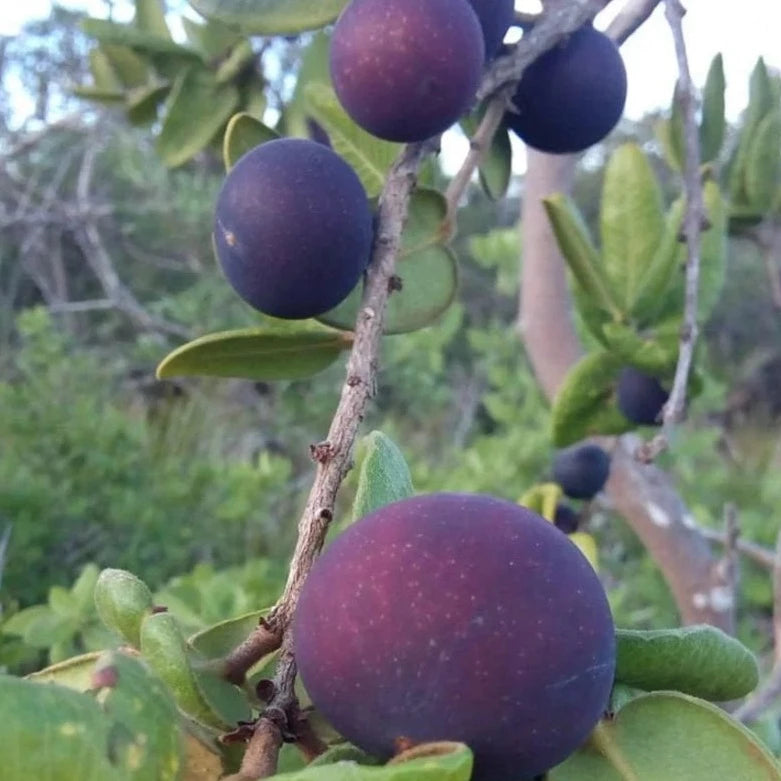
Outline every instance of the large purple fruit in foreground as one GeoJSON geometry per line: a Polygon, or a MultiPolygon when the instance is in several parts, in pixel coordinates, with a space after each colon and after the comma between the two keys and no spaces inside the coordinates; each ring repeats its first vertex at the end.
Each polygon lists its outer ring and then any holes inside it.
{"type": "Polygon", "coordinates": [[[294,621],[294,640],[301,677],[314,703],[341,734],[365,750],[384,758],[393,754],[398,741],[456,740],[466,742],[475,753],[475,778],[479,781],[517,781],[530,778],[561,762],[584,741],[606,708],[615,666],[614,628],[605,593],[595,572],[574,544],[551,524],[526,508],[484,495],[436,494],[401,500],[369,514],[338,537],[317,562],[304,587],[294,621]]]}
{"type": "Polygon", "coordinates": [[[515,12],[514,7],[514,0],[469,0],[470,4],[478,17],[483,32],[486,58],[491,59],[497,52],[504,38],[514,19],[515,12]]]}
{"type": "Polygon", "coordinates": [[[343,107],[356,123],[374,135],[387,140],[401,142],[421,141],[444,131],[467,112],[473,102],[483,68],[484,50],[483,35],[476,15],[466,0],[352,0],[339,17],[333,33],[330,54],[330,65],[334,88],[343,107]]]}
{"type": "Polygon", "coordinates": [[[617,46],[606,36],[589,25],[576,31],[557,46],[542,55],[524,71],[513,100],[517,112],[508,112],[505,117],[506,125],[530,146],[541,151],[558,154],[579,152],[602,140],[615,127],[623,112],[627,89],[626,70],[617,46]]]}
{"type": "Polygon", "coordinates": [[[243,299],[260,311],[279,318],[300,319],[324,313],[340,303],[357,284],[369,260],[372,240],[372,218],[365,191],[356,174],[344,160],[324,145],[303,139],[281,139],[265,143],[244,155],[229,172],[217,199],[214,234],[218,257],[229,282],[243,299]]]}

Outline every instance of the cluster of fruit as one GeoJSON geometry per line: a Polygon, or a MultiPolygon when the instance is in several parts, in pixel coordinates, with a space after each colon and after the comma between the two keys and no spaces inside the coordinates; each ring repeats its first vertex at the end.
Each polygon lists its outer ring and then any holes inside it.
{"type": "MultiPolygon", "coordinates": [[[[279,318],[302,319],[321,315],[341,302],[358,282],[369,261],[373,237],[371,210],[361,183],[345,161],[325,145],[308,140],[282,139],[265,143],[243,156],[229,173],[218,198],[214,230],[217,253],[228,280],[240,296],[257,310],[279,318]]],[[[357,124],[378,138],[406,142],[422,141],[443,132],[470,110],[486,63],[498,53],[514,17],[513,0],[352,0],[337,20],[331,41],[330,62],[335,92],[346,111],[357,124]]],[[[626,73],[616,46],[588,24],[536,60],[524,73],[504,122],[531,146],[552,153],[578,152],[604,138],[621,116],[626,94],[626,73]]]]}

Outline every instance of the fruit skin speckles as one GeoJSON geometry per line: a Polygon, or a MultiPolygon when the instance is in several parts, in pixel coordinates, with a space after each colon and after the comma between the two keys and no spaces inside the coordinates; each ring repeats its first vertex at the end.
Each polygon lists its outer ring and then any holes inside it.
{"type": "Polygon", "coordinates": [[[344,160],[323,144],[301,139],[279,139],[260,145],[243,156],[229,172],[217,199],[214,229],[214,241],[221,266],[230,284],[247,303],[265,314],[285,319],[302,319],[322,314],[339,304],[358,283],[369,260],[373,235],[372,216],[365,191],[356,174],[344,160]]]}
{"type": "Polygon", "coordinates": [[[609,134],[621,117],[626,99],[627,81],[625,66],[617,47],[609,38],[589,25],[579,29],[557,46],[542,55],[525,70],[512,101],[516,110],[506,112],[504,123],[526,143],[539,151],[557,154],[580,152],[597,143],[609,134]]]}
{"type": "Polygon", "coordinates": [[[352,0],[339,17],[331,40],[330,68],[336,94],[345,110],[358,125],[377,137],[396,142],[412,142],[421,141],[443,132],[471,108],[483,69],[485,50],[482,31],[477,17],[467,0],[352,0]]]}
{"type": "Polygon", "coordinates": [[[605,593],[591,565],[557,528],[525,507],[485,495],[435,494],[406,499],[386,506],[356,522],[333,541],[315,565],[305,585],[293,622],[294,643],[302,680],[315,705],[342,736],[374,755],[390,757],[400,736],[416,742],[445,740],[464,741],[474,750],[476,764],[472,781],[515,781],[537,775],[562,761],[582,743],[604,711],[612,684],[615,660],[614,628],[605,593]]]}

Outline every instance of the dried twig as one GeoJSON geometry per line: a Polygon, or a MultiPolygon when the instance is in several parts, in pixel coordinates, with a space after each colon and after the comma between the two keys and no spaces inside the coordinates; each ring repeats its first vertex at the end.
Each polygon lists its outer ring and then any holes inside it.
{"type": "Polygon", "coordinates": [[[625,5],[607,28],[606,34],[619,45],[623,43],[641,26],[646,22],[662,0],[627,0],[625,5]]]}
{"type": "Polygon", "coordinates": [[[739,516],[735,504],[727,503],[724,509],[724,551],[720,560],[716,563],[715,574],[716,583],[714,588],[721,590],[716,592],[721,594],[722,604],[726,606],[725,613],[729,614],[728,621],[724,623],[731,628],[731,634],[735,630],[738,594],[740,566],[738,544],[740,536],[739,516]]]}
{"type": "MultiPolygon", "coordinates": [[[[739,538],[736,542],[735,546],[737,551],[749,558],[761,566],[771,570],[774,568],[775,560],[775,554],[772,550],[758,544],[739,538]]],[[[724,532],[722,532],[704,527],[698,527],[699,533],[707,540],[723,545],[727,545],[727,538],[724,532]]]]}
{"type": "Polygon", "coordinates": [[[747,723],[756,720],[766,711],[777,704],[781,696],[781,531],[776,541],[775,565],[773,571],[773,596],[774,600],[773,615],[774,650],[774,663],[770,676],[762,686],[736,710],[734,714],[735,718],[747,723]]]}

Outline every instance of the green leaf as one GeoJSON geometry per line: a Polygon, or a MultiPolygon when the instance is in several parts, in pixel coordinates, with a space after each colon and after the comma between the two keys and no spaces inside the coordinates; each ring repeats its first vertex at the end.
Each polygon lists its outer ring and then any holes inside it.
{"type": "Polygon", "coordinates": [[[118,634],[134,647],[139,647],[140,637],[140,627],[143,620],[150,612],[153,606],[152,595],[146,584],[131,573],[117,569],[104,569],[100,574],[95,587],[94,599],[99,617],[107,627],[118,634]]]}
{"type": "Polygon", "coordinates": [[[386,174],[401,150],[401,145],[381,140],[369,134],[353,122],[342,108],[332,88],[324,84],[313,82],[305,87],[304,98],[309,115],[321,125],[329,135],[334,151],[341,155],[355,170],[370,197],[378,195],[383,187],[386,174]]]}
{"type": "Polygon", "coordinates": [[[122,92],[124,85],[116,72],[112,63],[104,47],[98,47],[92,49],[89,53],[89,63],[94,82],[94,88],[103,92],[112,93],[122,92]]]}
{"type": "Polygon", "coordinates": [[[109,61],[122,86],[126,88],[133,88],[146,85],[150,77],[150,70],[147,62],[136,54],[129,47],[109,44],[104,44],[101,48],[109,61]]]}
{"type": "Polygon", "coordinates": [[[701,157],[701,162],[705,163],[715,160],[719,155],[724,139],[726,127],[725,114],[725,79],[722,54],[718,54],[713,59],[708,71],[702,97],[702,117],[699,134],[701,157]]]}
{"type": "Polygon", "coordinates": [[[616,630],[617,644],[616,682],[647,690],[676,690],[711,701],[726,701],[745,696],[758,685],[758,668],[755,656],[738,641],[720,630],[710,626],[690,626],[685,628],[644,631],[620,629],[616,630]]]}
{"type": "Polygon", "coordinates": [[[623,363],[618,357],[606,352],[597,352],[586,356],[569,371],[553,402],[552,415],[552,432],[553,442],[556,447],[563,447],[593,435],[619,434],[631,429],[633,425],[627,421],[615,405],[615,385],[623,363]]]}
{"type": "Polygon", "coordinates": [[[342,8],[347,4],[347,0],[188,0],[191,6],[205,17],[214,18],[236,27],[249,34],[270,35],[296,33],[321,27],[335,20],[342,8]]]}
{"type": "Polygon", "coordinates": [[[78,611],[82,613],[91,612],[94,605],[94,589],[100,574],[100,570],[96,564],[90,563],[85,566],[71,589],[71,593],[76,601],[78,611]]]}
{"type": "Polygon", "coordinates": [[[200,51],[210,59],[221,57],[225,52],[229,50],[241,40],[241,36],[232,28],[214,19],[208,21],[204,24],[200,24],[185,16],[181,16],[181,21],[188,41],[192,47],[200,51]]]}
{"type": "Polygon", "coordinates": [[[620,710],[614,720],[601,723],[586,746],[547,774],[548,781],[660,781],[664,780],[707,781],[721,780],[742,781],[777,781],[781,770],[772,756],[745,727],[711,704],[676,692],[647,694],[633,699],[620,710]]]}
{"type": "Polygon", "coordinates": [[[623,364],[633,366],[655,377],[661,377],[672,373],[677,363],[681,317],[676,317],[663,325],[641,335],[629,326],[616,323],[609,323],[602,327],[608,349],[622,360],[623,364]]]}
{"type": "Polygon", "coordinates": [[[171,39],[171,35],[165,19],[164,7],[161,0],[135,0],[136,5],[135,24],[138,29],[162,38],[171,39]]]}
{"type": "Polygon", "coordinates": [[[380,760],[368,754],[350,743],[342,743],[331,747],[322,754],[315,758],[308,766],[310,768],[320,766],[333,764],[339,762],[351,762],[362,765],[369,765],[376,766],[381,764],[380,760]]]}
{"type": "Polygon", "coordinates": [[[285,135],[308,137],[307,119],[310,115],[306,92],[308,86],[314,83],[323,84],[330,89],[332,85],[330,73],[330,33],[326,30],[320,30],[314,35],[301,56],[301,61],[292,98],[284,108],[282,122],[285,135]]]}
{"type": "Polygon", "coordinates": [[[239,75],[256,57],[249,40],[240,40],[233,48],[228,56],[220,64],[216,72],[216,82],[223,83],[236,79],[239,75]]]}
{"type": "Polygon", "coordinates": [[[0,674],[0,755],[3,759],[3,781],[30,781],[34,779],[52,779],[58,781],[128,781],[131,777],[124,768],[118,767],[113,761],[110,732],[112,725],[92,697],[54,684],[41,684],[0,674]]]}
{"type": "MultiPolygon", "coordinates": [[[[281,781],[469,781],[472,772],[473,760],[471,751],[464,744],[442,744],[452,748],[439,755],[416,758],[377,767],[358,763],[353,760],[341,761],[330,764],[310,766],[300,771],[274,776],[281,781]]],[[[424,744],[418,748],[426,748],[424,744]]]]}
{"type": "MultiPolygon", "coordinates": [[[[500,200],[505,196],[510,183],[512,171],[512,152],[508,129],[502,125],[495,133],[490,146],[483,156],[478,168],[480,184],[489,199],[496,201],[500,200]]],[[[471,138],[476,131],[485,111],[478,111],[472,114],[462,118],[460,123],[467,137],[471,138]]]]}
{"type": "Polygon", "coordinates": [[[238,90],[232,84],[218,84],[213,74],[204,68],[195,66],[187,69],[176,78],[169,97],[167,113],[160,133],[157,139],[157,149],[166,166],[175,167],[186,162],[207,146],[232,115],[239,101],[238,90]]]}
{"type": "Polygon", "coordinates": [[[672,170],[680,172],[682,167],[680,156],[684,153],[676,147],[677,136],[673,133],[673,122],[669,119],[661,119],[654,125],[654,133],[661,148],[664,160],[672,170]]]}
{"type": "Polygon", "coordinates": [[[556,194],[542,200],[561,251],[576,281],[590,297],[594,303],[617,320],[621,320],[621,313],[610,292],[601,264],[598,252],[594,246],[587,227],[579,211],[574,203],[568,196],[556,194]]]}
{"type": "Polygon", "coordinates": [[[60,616],[68,618],[75,617],[78,613],[78,604],[75,598],[68,590],[61,586],[54,586],[50,588],[48,596],[48,602],[53,611],[60,616]]]}
{"type": "Polygon", "coordinates": [[[769,113],[759,122],[753,135],[747,152],[745,175],[745,190],[750,204],[759,211],[766,212],[770,210],[778,187],[781,168],[781,111],[777,110],[769,113]]]}
{"type": "Polygon", "coordinates": [[[683,199],[678,199],[671,206],[666,217],[661,237],[653,257],[640,281],[636,299],[631,305],[630,309],[632,316],[642,327],[654,321],[663,308],[668,290],[680,281],[681,270],[679,263],[681,242],[680,237],[685,211],[685,203],[683,199]]]}
{"type": "Polygon", "coordinates": [[[74,86],[71,90],[73,94],[84,99],[94,101],[111,105],[124,102],[126,98],[126,94],[124,90],[119,89],[115,90],[105,89],[87,85],[81,86],[74,86]]]}
{"type": "Polygon", "coordinates": [[[276,332],[266,328],[255,328],[215,333],[201,337],[176,349],[161,362],[157,370],[157,378],[164,379],[180,376],[206,376],[235,377],[260,381],[307,378],[323,370],[338,359],[342,351],[351,348],[351,338],[335,331],[276,332]]]}
{"type": "Polygon", "coordinates": [[[268,610],[250,612],[240,616],[220,622],[191,636],[188,641],[190,645],[204,657],[208,659],[217,659],[223,657],[248,637],[251,632],[259,625],[260,618],[267,614],[268,610]]]}
{"type": "Polygon", "coordinates": [[[352,509],[352,520],[356,521],[373,511],[393,502],[413,495],[414,491],[408,466],[401,452],[392,440],[379,431],[373,431],[362,440],[363,457],[360,463],[358,475],[358,485],[352,509]]]}
{"type": "Polygon", "coordinates": [[[94,673],[94,682],[104,681],[110,684],[101,689],[98,700],[105,714],[114,724],[110,734],[112,755],[119,766],[124,767],[133,781],[178,781],[184,760],[184,743],[179,729],[177,708],[169,692],[160,679],[153,675],[139,660],[118,652],[108,652],[98,661],[94,673]]]}
{"type": "Polygon", "coordinates": [[[739,141],[730,161],[728,175],[728,190],[731,201],[735,204],[745,204],[748,199],[745,186],[746,166],[755,131],[761,121],[774,107],[773,91],[769,75],[763,59],[759,58],[750,78],[749,97],[749,104],[744,115],[739,136],[739,141]]]}
{"type": "Polygon", "coordinates": [[[97,651],[70,658],[30,674],[26,679],[40,683],[54,683],[78,691],[88,691],[92,686],[92,678],[96,663],[104,652],[97,651]]]}
{"type": "Polygon", "coordinates": [[[206,725],[219,729],[230,727],[230,723],[223,719],[215,710],[202,691],[192,667],[186,643],[173,617],[167,613],[156,613],[145,617],[141,625],[140,638],[140,646],[143,657],[148,664],[170,689],[179,707],[192,718],[206,725]]]}
{"type": "Polygon", "coordinates": [[[623,144],[612,154],[607,165],[601,203],[600,220],[603,265],[612,290],[616,293],[625,311],[630,308],[638,294],[641,281],[654,259],[664,228],[664,215],[661,190],[647,157],[637,144],[623,144]]]}
{"type": "Polygon", "coordinates": [[[185,59],[194,60],[203,60],[201,53],[190,47],[177,44],[169,38],[147,32],[131,25],[117,23],[103,19],[85,18],[81,23],[84,33],[103,43],[126,46],[132,49],[151,54],[161,54],[176,55],[185,59]]]}
{"type": "Polygon", "coordinates": [[[230,120],[226,128],[223,140],[223,159],[226,171],[230,170],[240,157],[261,144],[279,138],[279,134],[248,113],[242,112],[234,115],[230,120]]]}
{"type": "Polygon", "coordinates": [[[126,108],[129,121],[136,126],[148,124],[157,120],[158,109],[170,89],[170,85],[167,81],[136,88],[129,91],[126,98],[126,108]]]}
{"type": "MultiPolygon", "coordinates": [[[[440,243],[444,236],[447,205],[443,195],[437,191],[420,188],[414,192],[411,199],[407,221],[402,236],[402,247],[395,272],[402,282],[402,290],[393,292],[389,300],[384,329],[384,334],[394,334],[414,331],[430,325],[449,307],[456,295],[458,282],[457,262],[451,250],[440,243]]],[[[328,325],[345,330],[353,330],[360,305],[363,288],[362,281],[339,306],[316,319],[328,325]]]]}

